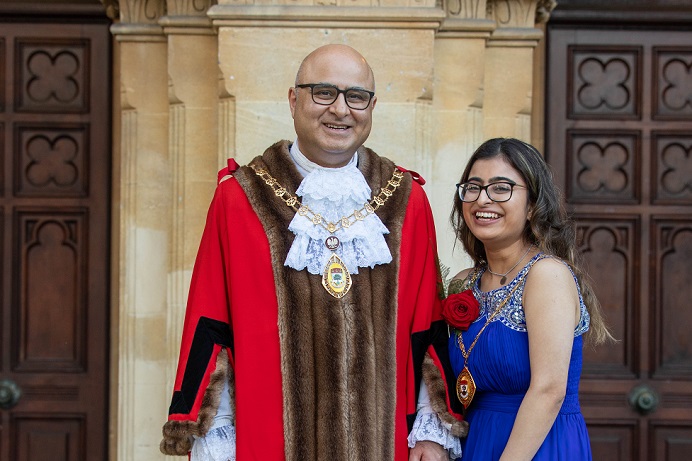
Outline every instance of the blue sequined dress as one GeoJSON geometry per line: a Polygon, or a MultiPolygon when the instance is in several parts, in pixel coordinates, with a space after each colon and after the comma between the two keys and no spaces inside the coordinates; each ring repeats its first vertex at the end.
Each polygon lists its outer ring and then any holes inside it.
{"type": "MultiPolygon", "coordinates": [[[[480,305],[480,316],[463,335],[464,344],[468,348],[484,325],[487,318],[518,283],[519,285],[501,311],[490,323],[480,336],[468,359],[468,366],[477,388],[472,402],[467,411],[466,418],[470,425],[468,437],[462,440],[462,460],[467,461],[491,461],[498,460],[508,440],[520,405],[530,383],[530,373],[528,339],[522,301],[525,276],[534,261],[545,256],[540,254],[534,257],[511,282],[500,288],[484,293],[479,288],[480,276],[472,289],[480,305]]],[[[582,335],[589,329],[589,316],[579,291],[581,314],[579,325],[575,329],[565,399],[556,420],[542,445],[533,459],[543,461],[579,461],[592,459],[588,434],[578,401],[578,388],[582,364],[582,335]]],[[[463,370],[464,360],[459,347],[456,334],[452,334],[449,343],[450,356],[456,376],[463,370]]]]}

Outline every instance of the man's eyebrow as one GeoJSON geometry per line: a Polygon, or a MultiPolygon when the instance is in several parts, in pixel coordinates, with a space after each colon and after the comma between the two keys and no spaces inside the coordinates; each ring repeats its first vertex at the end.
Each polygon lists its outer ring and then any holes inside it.
{"type": "MultiPolygon", "coordinates": [[[[361,90],[366,91],[373,92],[373,90],[369,90],[363,87],[359,86],[352,86],[344,88],[344,90],[352,90],[350,89],[357,90],[361,90]]],[[[341,89],[339,86],[329,82],[319,82],[318,85],[324,85],[331,86],[336,88],[341,89]]]]}

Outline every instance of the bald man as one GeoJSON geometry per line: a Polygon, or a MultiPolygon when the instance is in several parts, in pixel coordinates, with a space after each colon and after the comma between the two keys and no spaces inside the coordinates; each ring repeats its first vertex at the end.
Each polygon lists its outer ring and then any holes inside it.
{"type": "Polygon", "coordinates": [[[448,460],[460,456],[459,436],[466,435],[459,406],[449,407],[449,389],[455,386],[443,378],[447,366],[446,329],[440,317],[434,224],[421,178],[363,146],[372,127],[372,114],[377,102],[373,72],[364,57],[351,47],[336,44],[319,47],[305,58],[287,95],[297,137],[293,142],[279,141],[243,167],[232,161],[219,174],[219,183],[210,208],[192,279],[172,400],[161,446],[163,454],[190,455],[193,461],[246,460],[279,461],[334,460],[365,461],[448,460]]]}

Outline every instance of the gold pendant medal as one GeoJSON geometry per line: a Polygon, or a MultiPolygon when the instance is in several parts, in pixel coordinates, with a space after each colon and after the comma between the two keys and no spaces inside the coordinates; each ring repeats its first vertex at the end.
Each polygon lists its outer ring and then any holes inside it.
{"type": "Polygon", "coordinates": [[[340,241],[336,236],[332,235],[325,240],[325,246],[333,252],[326,264],[323,273],[322,284],[329,294],[336,298],[340,298],[346,295],[350,289],[352,283],[351,276],[344,263],[334,251],[340,246],[340,241]]]}
{"type": "Polygon", "coordinates": [[[350,274],[342,260],[334,252],[326,264],[323,272],[322,283],[323,286],[330,295],[336,298],[341,298],[347,294],[351,287],[352,282],[350,274]]]}
{"type": "Polygon", "coordinates": [[[469,406],[475,394],[476,386],[472,376],[466,365],[457,378],[456,389],[458,399],[461,402],[465,409],[469,406]]]}

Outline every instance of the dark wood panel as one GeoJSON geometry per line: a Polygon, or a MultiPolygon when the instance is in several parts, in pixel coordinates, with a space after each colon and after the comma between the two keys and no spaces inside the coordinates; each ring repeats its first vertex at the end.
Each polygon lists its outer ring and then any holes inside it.
{"type": "Polygon", "coordinates": [[[574,25],[579,28],[589,23],[592,27],[607,26],[614,26],[620,29],[633,28],[665,28],[669,30],[677,29],[689,30],[689,26],[692,22],[692,9],[688,0],[609,0],[605,2],[601,0],[558,0],[556,9],[552,11],[550,20],[554,23],[574,25]]]}
{"type": "MultiPolygon", "coordinates": [[[[0,121],[0,197],[5,196],[5,186],[6,182],[5,177],[5,163],[6,159],[5,152],[5,124],[0,121]]],[[[0,95],[2,92],[0,89],[0,95]]]]}
{"type": "Polygon", "coordinates": [[[652,159],[651,178],[653,203],[664,205],[692,205],[692,133],[680,131],[669,131],[665,132],[653,131],[651,136],[652,140],[652,159]]]}
{"type": "Polygon", "coordinates": [[[67,39],[58,37],[44,38],[33,38],[29,36],[15,39],[15,98],[15,112],[85,112],[89,110],[90,54],[90,41],[82,39],[67,39]]]}
{"type": "Polygon", "coordinates": [[[84,460],[85,424],[84,415],[51,415],[47,414],[37,415],[23,415],[14,417],[12,422],[14,443],[11,452],[11,460],[22,461],[77,461],[84,460]]]}
{"type": "MultiPolygon", "coordinates": [[[[6,61],[5,57],[6,55],[5,48],[6,44],[4,39],[0,36],[0,89],[6,88],[6,61]]],[[[4,112],[6,104],[5,98],[6,98],[4,90],[0,90],[0,112],[4,112]]]]}
{"type": "Polygon", "coordinates": [[[592,450],[592,455],[594,460],[621,461],[630,461],[635,459],[634,455],[636,448],[635,442],[638,438],[637,433],[638,428],[632,421],[617,421],[599,422],[589,421],[589,433],[592,450]]]}
{"type": "Polygon", "coordinates": [[[14,382],[23,392],[15,407],[0,412],[0,460],[52,460],[87,461],[108,459],[109,308],[110,124],[110,94],[111,37],[106,19],[84,24],[83,19],[60,15],[23,24],[14,18],[3,22],[4,12],[0,7],[0,37],[5,43],[2,67],[8,80],[3,90],[7,102],[0,116],[4,129],[2,141],[1,252],[3,256],[0,283],[0,349],[2,356],[0,375],[14,382]]]}
{"type": "Polygon", "coordinates": [[[653,63],[654,101],[653,115],[654,119],[671,120],[692,120],[692,45],[675,47],[653,47],[653,63]]]}
{"type": "Polygon", "coordinates": [[[85,271],[88,266],[86,229],[87,215],[85,210],[71,212],[20,211],[16,214],[17,232],[15,236],[18,253],[15,258],[18,263],[15,282],[18,286],[19,302],[15,304],[18,310],[14,314],[18,324],[14,332],[19,336],[11,343],[16,346],[14,368],[18,371],[29,371],[40,372],[55,371],[72,372],[85,370],[86,304],[88,297],[85,271]]]}
{"type": "Polygon", "coordinates": [[[639,203],[641,199],[640,188],[641,150],[640,133],[635,131],[609,130],[567,130],[567,202],[572,203],[639,203]]]}
{"type": "Polygon", "coordinates": [[[576,218],[581,248],[608,322],[619,341],[594,350],[586,347],[580,392],[582,407],[592,439],[593,455],[595,460],[659,461],[690,458],[689,433],[692,428],[692,343],[689,331],[692,315],[689,305],[692,293],[689,275],[692,271],[692,139],[692,119],[686,115],[692,96],[692,68],[689,56],[692,40],[692,28],[680,29],[650,25],[634,32],[631,22],[611,27],[567,21],[555,26],[548,24],[547,41],[546,156],[555,173],[556,184],[567,193],[568,211],[576,218]]]}
{"type": "Polygon", "coordinates": [[[655,272],[657,276],[652,287],[654,312],[656,329],[656,355],[654,375],[661,378],[692,379],[692,337],[689,332],[692,324],[692,310],[689,303],[692,298],[692,285],[689,280],[690,262],[692,258],[692,219],[687,218],[671,219],[653,217],[652,234],[655,240],[653,253],[655,272]]]}
{"type": "Polygon", "coordinates": [[[579,221],[577,229],[580,244],[579,248],[583,255],[588,272],[597,283],[595,287],[597,296],[608,316],[610,326],[615,337],[621,339],[617,343],[598,348],[585,348],[584,353],[585,364],[583,371],[583,377],[603,377],[604,374],[611,377],[634,378],[638,372],[638,351],[640,346],[637,342],[638,294],[638,274],[634,269],[634,262],[639,260],[637,243],[640,235],[640,222],[637,216],[627,217],[621,216],[616,219],[605,219],[601,216],[580,214],[574,217],[579,221]]]}
{"type": "Polygon", "coordinates": [[[688,421],[685,425],[673,422],[668,423],[664,422],[658,422],[653,424],[651,437],[652,441],[652,459],[667,461],[689,461],[692,450],[692,421],[688,421]]]}
{"type": "Polygon", "coordinates": [[[41,124],[27,124],[17,123],[15,127],[15,196],[51,197],[83,197],[88,195],[89,126],[84,124],[47,123],[41,124]]]}
{"type": "Polygon", "coordinates": [[[641,85],[641,48],[629,46],[583,45],[573,45],[568,47],[569,101],[569,118],[612,119],[637,119],[641,113],[641,99],[639,89],[641,85]]]}

